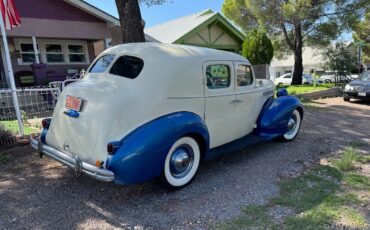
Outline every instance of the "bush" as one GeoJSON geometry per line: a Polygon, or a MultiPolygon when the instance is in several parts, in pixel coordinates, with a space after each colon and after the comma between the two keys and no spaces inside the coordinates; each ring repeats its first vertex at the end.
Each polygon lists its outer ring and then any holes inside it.
{"type": "Polygon", "coordinates": [[[253,28],[247,35],[245,40],[243,44],[243,53],[242,51],[243,56],[247,58],[253,65],[264,64],[270,64],[272,59],[274,55],[274,49],[271,41],[268,37],[266,33],[260,30],[254,29],[253,28]]]}

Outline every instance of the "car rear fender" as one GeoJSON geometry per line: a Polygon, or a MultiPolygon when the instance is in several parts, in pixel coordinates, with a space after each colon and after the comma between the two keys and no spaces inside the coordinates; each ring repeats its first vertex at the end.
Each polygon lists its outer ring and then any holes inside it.
{"type": "Polygon", "coordinates": [[[114,143],[119,145],[118,150],[108,157],[107,164],[107,168],[115,173],[115,183],[120,184],[134,184],[143,182],[159,176],[163,171],[166,157],[168,152],[174,143],[180,138],[184,136],[192,136],[199,142],[200,137],[203,142],[199,143],[202,153],[206,153],[209,148],[209,134],[205,123],[202,118],[195,114],[190,112],[177,112],[160,117],[145,124],[135,130],[125,137],[120,141],[114,143]]]}

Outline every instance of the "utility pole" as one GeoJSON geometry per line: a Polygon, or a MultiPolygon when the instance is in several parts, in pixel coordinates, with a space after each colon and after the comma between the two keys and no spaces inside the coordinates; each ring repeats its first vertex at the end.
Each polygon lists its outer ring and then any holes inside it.
{"type": "Polygon", "coordinates": [[[358,41],[358,42],[354,44],[358,47],[358,61],[359,75],[361,72],[362,56],[362,48],[364,47],[365,43],[365,42],[361,40],[362,41],[358,41]]]}

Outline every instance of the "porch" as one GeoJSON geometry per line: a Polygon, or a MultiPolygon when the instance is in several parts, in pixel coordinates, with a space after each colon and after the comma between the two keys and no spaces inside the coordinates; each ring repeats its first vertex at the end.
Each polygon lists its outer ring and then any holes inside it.
{"type": "MultiPolygon", "coordinates": [[[[110,45],[110,39],[65,39],[26,37],[8,37],[9,49],[16,83],[16,87],[24,87],[46,85],[53,81],[64,81],[67,77],[80,73],[81,70],[86,70],[95,57],[101,53],[104,49],[110,45]]],[[[5,59],[3,47],[1,46],[1,51],[0,71],[1,77],[0,88],[5,88],[9,87],[7,66],[3,64],[5,59]]]]}

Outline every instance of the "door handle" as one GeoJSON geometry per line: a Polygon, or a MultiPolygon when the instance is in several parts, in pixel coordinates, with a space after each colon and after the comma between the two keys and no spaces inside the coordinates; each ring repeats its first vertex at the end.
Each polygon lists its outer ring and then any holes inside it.
{"type": "Polygon", "coordinates": [[[236,99],[237,100],[233,100],[231,103],[233,104],[234,103],[240,103],[244,101],[242,100],[236,99]]]}

